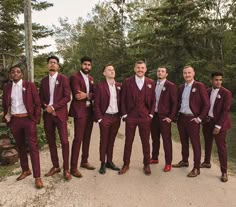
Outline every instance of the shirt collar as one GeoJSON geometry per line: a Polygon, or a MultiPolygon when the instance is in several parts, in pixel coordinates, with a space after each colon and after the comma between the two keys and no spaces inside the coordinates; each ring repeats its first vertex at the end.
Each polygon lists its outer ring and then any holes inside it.
{"type": "Polygon", "coordinates": [[[191,81],[193,82],[187,83],[189,84],[185,83],[185,88],[187,86],[192,87],[194,80],[191,81]]]}
{"type": "Polygon", "coordinates": [[[219,90],[219,88],[215,88],[215,90],[212,86],[212,91],[214,92],[218,92],[219,90]]]}
{"type": "Polygon", "coordinates": [[[58,72],[55,73],[55,74],[51,76],[49,74],[49,78],[56,80],[58,75],[58,72]]]}
{"type": "Polygon", "coordinates": [[[145,77],[144,76],[140,78],[139,77],[135,75],[135,81],[137,82],[142,81],[144,84],[145,77]]]}
{"type": "Polygon", "coordinates": [[[106,79],[108,85],[111,86],[115,86],[115,81],[114,79],[113,83],[109,83],[106,79]]]}
{"type": "Polygon", "coordinates": [[[17,83],[13,82],[13,86],[18,86],[22,87],[23,81],[21,78],[17,83]]]}
{"type": "Polygon", "coordinates": [[[164,84],[166,81],[166,79],[163,80],[159,81],[161,80],[157,80],[157,84],[160,85],[164,85],[164,84]]]}
{"type": "Polygon", "coordinates": [[[80,72],[83,77],[84,78],[88,78],[88,74],[84,74],[80,69],[80,72]]]}

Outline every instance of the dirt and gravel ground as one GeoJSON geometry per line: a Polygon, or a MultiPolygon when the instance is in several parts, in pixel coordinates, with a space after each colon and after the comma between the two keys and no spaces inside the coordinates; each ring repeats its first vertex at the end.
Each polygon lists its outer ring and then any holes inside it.
{"type": "MultiPolygon", "coordinates": [[[[192,166],[192,156],[190,159],[191,167],[182,169],[174,169],[170,172],[166,173],[163,172],[164,162],[163,151],[161,148],[160,164],[151,166],[152,172],[151,176],[144,176],[142,169],[142,154],[141,143],[137,133],[133,147],[132,157],[130,169],[125,175],[118,175],[116,171],[107,170],[106,175],[99,175],[98,170],[100,165],[98,152],[99,142],[99,132],[98,125],[95,123],[92,137],[90,155],[90,162],[98,168],[94,171],[90,171],[82,169],[80,170],[84,177],[79,179],[73,177],[71,181],[65,182],[61,173],[48,178],[42,177],[45,187],[40,190],[34,189],[34,181],[31,176],[17,183],[16,178],[20,172],[20,168],[15,170],[15,175],[5,178],[0,184],[0,206],[9,207],[22,207],[45,206],[50,207],[54,206],[61,207],[141,207],[152,207],[156,206],[165,207],[185,207],[189,206],[196,207],[232,207],[236,206],[236,176],[231,174],[227,183],[220,182],[220,171],[217,164],[213,164],[212,169],[205,169],[201,170],[201,175],[195,178],[190,178],[186,177],[192,166]]],[[[115,144],[114,153],[114,163],[122,167],[122,161],[124,142],[124,125],[122,124],[115,144]]],[[[48,149],[44,149],[41,153],[41,161],[42,175],[46,173],[51,167],[50,157],[48,149]]],[[[174,162],[180,161],[180,144],[175,142],[173,146],[174,152],[174,162]]]]}

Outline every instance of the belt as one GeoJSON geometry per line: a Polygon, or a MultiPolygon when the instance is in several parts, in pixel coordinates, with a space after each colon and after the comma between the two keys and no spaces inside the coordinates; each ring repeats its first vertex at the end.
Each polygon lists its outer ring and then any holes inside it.
{"type": "Polygon", "coordinates": [[[194,115],[192,114],[188,114],[180,113],[180,115],[190,117],[194,117],[194,115]]]}
{"type": "Polygon", "coordinates": [[[30,116],[26,113],[22,114],[12,114],[13,117],[22,118],[30,116]]]}
{"type": "Polygon", "coordinates": [[[111,113],[105,113],[104,116],[109,116],[114,117],[119,115],[119,113],[109,114],[111,113]]]}

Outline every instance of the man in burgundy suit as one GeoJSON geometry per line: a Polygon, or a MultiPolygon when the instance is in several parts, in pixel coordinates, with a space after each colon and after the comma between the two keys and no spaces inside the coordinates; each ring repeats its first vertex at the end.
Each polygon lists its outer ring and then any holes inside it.
{"type": "Polygon", "coordinates": [[[124,81],[122,88],[121,111],[123,118],[126,123],[125,134],[125,141],[124,154],[123,158],[124,164],[122,168],[119,172],[120,175],[126,173],[129,168],[132,146],[135,134],[136,127],[138,126],[142,144],[143,154],[144,172],[147,176],[151,174],[149,163],[150,159],[150,146],[149,142],[150,130],[151,121],[154,114],[155,104],[155,82],[151,79],[144,77],[147,70],[145,62],[141,61],[137,61],[134,68],[135,76],[129,78],[124,81]]]}
{"type": "Polygon", "coordinates": [[[222,174],[221,179],[222,182],[228,182],[227,169],[227,155],[226,138],[227,130],[231,128],[231,121],[229,115],[230,108],[232,99],[232,93],[228,90],[222,86],[223,72],[212,72],[211,78],[212,88],[208,88],[208,93],[210,101],[210,109],[206,118],[203,122],[203,132],[205,144],[205,158],[203,162],[200,167],[203,168],[211,168],[211,162],[210,164],[213,140],[214,138],[217,146],[220,163],[221,170],[222,174]]]}
{"type": "Polygon", "coordinates": [[[153,143],[152,144],[152,159],[150,160],[150,164],[154,164],[159,162],[158,158],[160,145],[160,135],[162,136],[164,149],[165,153],[165,165],[164,172],[168,172],[171,170],[172,154],[171,126],[171,123],[175,116],[177,110],[178,98],[177,90],[176,85],[166,79],[168,72],[166,67],[159,67],[157,70],[157,75],[158,79],[155,90],[156,100],[155,113],[151,125],[151,135],[153,143]]]}
{"type": "Polygon", "coordinates": [[[15,66],[10,69],[10,74],[12,81],[6,84],[3,89],[3,103],[4,116],[3,121],[5,121],[10,128],[17,145],[19,154],[20,161],[22,172],[20,176],[15,180],[19,181],[32,174],[29,168],[27,153],[27,145],[29,149],[33,171],[33,175],[35,179],[35,188],[42,188],[43,184],[40,177],[40,167],[39,152],[37,143],[36,126],[40,121],[40,101],[38,93],[36,87],[33,83],[27,81],[21,80],[23,75],[21,70],[19,66],[15,66]]]}
{"type": "Polygon", "coordinates": [[[179,114],[177,124],[181,141],[182,147],[182,160],[177,164],[171,166],[179,168],[182,167],[188,167],[189,165],[188,161],[189,155],[189,138],[190,138],[192,145],[194,157],[194,166],[191,172],[186,176],[191,177],[197,177],[200,173],[201,146],[200,143],[200,124],[207,114],[210,105],[209,100],[206,89],[204,84],[194,80],[195,72],[193,67],[189,66],[185,66],[183,70],[183,76],[185,80],[185,84],[180,85],[178,93],[179,93],[179,114]]]}
{"type": "Polygon", "coordinates": [[[106,173],[106,167],[117,171],[121,170],[112,162],[113,156],[113,149],[115,140],[120,124],[120,113],[119,115],[120,108],[120,104],[121,84],[114,81],[115,75],[115,70],[113,65],[109,64],[104,67],[103,75],[105,76],[106,80],[99,83],[96,87],[94,101],[94,108],[96,120],[98,121],[100,129],[100,156],[101,166],[99,171],[101,175],[106,173]]]}
{"type": "Polygon", "coordinates": [[[92,67],[92,58],[84,56],[86,57],[81,58],[81,70],[71,76],[70,80],[70,84],[72,92],[73,98],[70,106],[69,115],[74,117],[74,138],[72,147],[71,162],[71,174],[74,176],[79,178],[83,176],[81,174],[77,168],[78,164],[78,160],[80,148],[82,142],[82,158],[80,166],[89,170],[93,170],[96,168],[89,164],[88,160],[89,154],[89,148],[91,136],[93,125],[93,113],[92,102],[94,98],[94,82],[93,78],[89,74],[92,67]]]}
{"type": "Polygon", "coordinates": [[[44,111],[43,115],[45,131],[49,146],[50,151],[51,159],[53,166],[48,173],[45,174],[45,176],[51,176],[56,173],[60,172],[60,168],[57,150],[56,141],[56,136],[55,131],[57,127],[62,147],[63,163],[63,175],[65,180],[70,180],[71,176],[69,172],[69,145],[67,127],[68,112],[67,108],[67,104],[70,100],[70,88],[68,78],[62,74],[58,73],[59,65],[59,61],[58,57],[54,56],[47,57],[49,75],[41,80],[40,90],[40,94],[41,104],[44,111]]]}

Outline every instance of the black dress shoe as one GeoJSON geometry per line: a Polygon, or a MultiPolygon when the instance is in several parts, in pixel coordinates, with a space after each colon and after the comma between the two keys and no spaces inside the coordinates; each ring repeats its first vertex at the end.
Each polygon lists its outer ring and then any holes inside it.
{"type": "Polygon", "coordinates": [[[106,164],[103,162],[102,161],[101,166],[99,170],[100,175],[101,174],[105,174],[106,172],[106,164]]]}
{"type": "Polygon", "coordinates": [[[121,169],[119,168],[112,162],[109,163],[106,163],[106,167],[116,171],[119,171],[121,169]]]}
{"type": "Polygon", "coordinates": [[[180,162],[176,164],[172,164],[172,167],[176,168],[187,167],[189,166],[189,163],[188,162],[184,162],[182,159],[180,162]]]}

